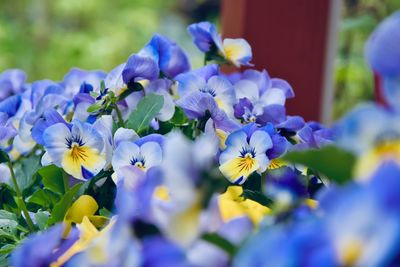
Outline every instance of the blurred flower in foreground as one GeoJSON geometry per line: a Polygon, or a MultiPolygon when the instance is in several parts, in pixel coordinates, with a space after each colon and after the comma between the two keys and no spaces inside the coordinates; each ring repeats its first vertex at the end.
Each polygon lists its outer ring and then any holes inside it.
{"type": "Polygon", "coordinates": [[[373,70],[381,76],[385,99],[391,106],[399,108],[400,98],[400,26],[400,12],[396,12],[382,22],[378,26],[371,35],[366,43],[365,50],[366,59],[371,66],[373,70]]]}
{"type": "Polygon", "coordinates": [[[352,152],[358,156],[357,163],[355,170],[356,178],[366,179],[379,167],[380,163],[389,160],[393,160],[400,165],[400,114],[395,111],[386,109],[382,107],[371,104],[366,104],[356,108],[345,116],[336,126],[337,136],[337,143],[343,148],[352,152]]]}
{"type": "Polygon", "coordinates": [[[400,176],[400,169],[397,165],[389,163],[382,165],[372,178],[369,184],[358,185],[353,183],[349,184],[344,187],[336,187],[328,188],[320,197],[319,216],[310,216],[302,220],[286,224],[278,224],[274,226],[268,226],[249,240],[235,258],[233,266],[321,266],[321,262],[325,266],[398,266],[400,225],[399,214],[399,205],[387,205],[390,198],[399,193],[399,187],[387,190],[387,184],[395,185],[392,181],[400,176]],[[390,192],[389,196],[383,192],[390,192]]]}

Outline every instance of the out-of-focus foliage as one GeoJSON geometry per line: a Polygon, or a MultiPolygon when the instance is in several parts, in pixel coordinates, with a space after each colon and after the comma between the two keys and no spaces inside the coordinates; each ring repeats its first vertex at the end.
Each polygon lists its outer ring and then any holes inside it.
{"type": "Polygon", "coordinates": [[[85,69],[100,69],[108,71],[113,67],[121,63],[132,53],[139,50],[151,37],[154,32],[159,32],[174,39],[194,57],[194,64],[200,65],[202,60],[200,53],[191,45],[190,36],[186,33],[185,26],[191,21],[201,19],[215,19],[215,15],[218,10],[218,1],[197,1],[133,0],[37,0],[33,1],[25,0],[14,1],[10,0],[0,1],[0,71],[10,68],[20,68],[27,72],[29,81],[46,78],[57,80],[61,80],[63,75],[72,67],[79,67],[85,69]],[[203,11],[204,7],[209,10],[209,14],[203,11]]]}
{"type": "Polygon", "coordinates": [[[400,1],[396,0],[345,0],[343,6],[343,16],[340,27],[338,50],[335,65],[335,91],[334,118],[340,117],[359,102],[372,99],[374,98],[373,76],[371,71],[365,60],[364,53],[364,46],[368,37],[379,22],[396,10],[400,9],[400,1]]]}

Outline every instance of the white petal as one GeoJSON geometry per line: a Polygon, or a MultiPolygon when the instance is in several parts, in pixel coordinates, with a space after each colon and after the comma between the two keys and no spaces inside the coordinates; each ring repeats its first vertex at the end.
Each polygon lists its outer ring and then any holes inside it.
{"type": "Polygon", "coordinates": [[[162,150],[159,144],[155,142],[147,142],[140,147],[141,153],[141,154],[145,160],[145,165],[146,169],[150,168],[157,165],[160,165],[162,161],[162,150]]]}
{"type": "Polygon", "coordinates": [[[131,165],[130,161],[133,157],[137,157],[140,155],[140,151],[139,147],[135,144],[131,142],[122,141],[119,145],[114,152],[114,154],[112,160],[112,164],[115,171],[116,171],[122,167],[131,165]]]}
{"type": "Polygon", "coordinates": [[[235,89],[237,101],[238,100],[242,98],[246,98],[250,100],[250,101],[254,103],[255,102],[259,99],[259,90],[256,84],[256,83],[253,82],[249,80],[241,80],[235,84],[235,89]]]}

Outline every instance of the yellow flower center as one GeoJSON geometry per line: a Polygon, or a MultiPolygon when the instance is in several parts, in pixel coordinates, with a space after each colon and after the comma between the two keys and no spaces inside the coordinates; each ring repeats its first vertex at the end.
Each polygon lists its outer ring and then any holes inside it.
{"type": "Polygon", "coordinates": [[[239,156],[233,159],[226,162],[219,167],[220,171],[233,183],[240,183],[244,181],[248,176],[259,168],[259,165],[253,154],[250,151],[242,156],[239,156]]]}
{"type": "Polygon", "coordinates": [[[157,186],[154,192],[154,197],[160,200],[167,201],[171,200],[170,199],[169,191],[167,187],[165,186],[157,186]]]}
{"type": "Polygon", "coordinates": [[[356,240],[350,240],[345,244],[340,252],[341,257],[341,261],[343,265],[343,266],[348,267],[355,266],[362,253],[362,245],[360,241],[356,240]]]}
{"type": "Polygon", "coordinates": [[[78,162],[82,160],[82,161],[86,161],[86,160],[88,156],[84,147],[79,146],[79,144],[73,144],[71,148],[70,157],[71,155],[72,160],[78,162]]]}
{"type": "Polygon", "coordinates": [[[247,153],[243,158],[239,158],[238,163],[238,168],[240,168],[240,171],[245,171],[247,172],[252,169],[255,163],[255,161],[250,153],[247,153]]]}
{"type": "Polygon", "coordinates": [[[135,163],[134,166],[135,166],[142,170],[145,170],[145,167],[142,162],[139,161],[135,163]]]}

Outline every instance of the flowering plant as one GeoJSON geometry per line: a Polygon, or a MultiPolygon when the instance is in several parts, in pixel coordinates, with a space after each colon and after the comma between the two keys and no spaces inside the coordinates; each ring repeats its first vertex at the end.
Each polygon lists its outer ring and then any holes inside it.
{"type": "MultiPolygon", "coordinates": [[[[16,266],[320,266],[322,261],[325,266],[396,266],[399,262],[400,210],[398,206],[400,182],[399,152],[400,116],[393,100],[385,108],[372,104],[357,108],[329,129],[316,122],[305,122],[303,118],[286,114],[285,101],[295,96],[288,81],[270,77],[266,70],[258,71],[250,68],[229,74],[221,72],[220,65],[251,66],[252,53],[249,44],[243,39],[222,39],[212,23],[202,22],[188,26],[188,31],[197,47],[204,53],[204,67],[192,70],[187,55],[174,41],[157,34],[138,52],[109,72],[72,69],[61,82],[42,80],[27,84],[24,72],[14,69],[0,73],[0,264],[16,266]]],[[[383,23],[368,43],[366,51],[373,68],[385,77],[388,99],[398,91],[400,69],[399,46],[390,53],[384,49],[388,43],[399,43],[398,14],[383,23]],[[387,31],[397,31],[395,35],[388,35],[387,31]]]]}

